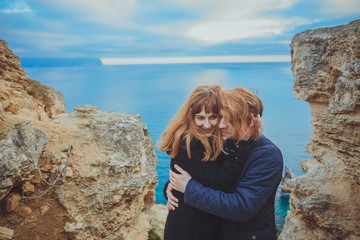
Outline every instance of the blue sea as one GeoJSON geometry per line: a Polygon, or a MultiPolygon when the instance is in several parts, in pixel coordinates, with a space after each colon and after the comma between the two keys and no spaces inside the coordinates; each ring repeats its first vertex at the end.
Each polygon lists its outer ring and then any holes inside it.
{"type": "MultiPolygon", "coordinates": [[[[103,111],[112,110],[125,113],[139,113],[143,121],[148,127],[151,136],[157,144],[162,132],[194,88],[200,85],[219,84],[226,89],[240,86],[248,88],[258,93],[264,104],[263,120],[265,125],[264,134],[274,142],[282,151],[285,165],[290,167],[296,177],[303,174],[298,162],[304,158],[310,158],[310,154],[305,152],[313,128],[310,123],[311,117],[310,107],[305,101],[293,99],[293,79],[290,63],[243,63],[177,64],[127,65],[106,66],[98,59],[35,59],[25,58],[20,60],[29,77],[54,88],[64,95],[67,112],[72,112],[75,106],[89,104],[97,106],[103,111]]],[[[156,191],[156,203],[167,203],[162,194],[162,189],[168,177],[170,159],[167,155],[156,150],[158,158],[157,172],[159,176],[159,181],[156,191]]],[[[289,197],[281,195],[279,190],[276,199],[276,221],[279,226],[283,226],[285,217],[289,208],[289,197]]]]}

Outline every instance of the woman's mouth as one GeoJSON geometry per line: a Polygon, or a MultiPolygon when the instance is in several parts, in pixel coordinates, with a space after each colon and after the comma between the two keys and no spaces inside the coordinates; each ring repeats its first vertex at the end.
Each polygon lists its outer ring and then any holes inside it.
{"type": "Polygon", "coordinates": [[[206,133],[211,133],[213,130],[213,128],[206,129],[202,128],[203,132],[206,133]]]}

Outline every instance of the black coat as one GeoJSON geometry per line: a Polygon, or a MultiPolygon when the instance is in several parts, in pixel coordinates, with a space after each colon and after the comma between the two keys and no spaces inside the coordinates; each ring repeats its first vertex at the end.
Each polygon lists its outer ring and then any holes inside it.
{"type": "MultiPolygon", "coordinates": [[[[184,142],[181,144],[178,155],[173,159],[171,159],[171,169],[176,172],[174,165],[176,164],[188,172],[196,180],[206,186],[223,191],[228,192],[235,183],[237,177],[241,171],[243,162],[247,157],[249,151],[247,145],[243,142],[236,146],[233,142],[227,142],[229,155],[221,154],[216,161],[201,161],[205,154],[204,148],[199,140],[194,139],[190,144],[191,156],[191,160],[188,156],[184,142]],[[238,153],[243,151],[243,154],[238,153]]],[[[164,240],[216,240],[220,239],[220,218],[214,215],[204,212],[184,203],[184,194],[174,190],[173,193],[179,200],[179,207],[174,210],[169,211],[165,225],[164,240]]]]}

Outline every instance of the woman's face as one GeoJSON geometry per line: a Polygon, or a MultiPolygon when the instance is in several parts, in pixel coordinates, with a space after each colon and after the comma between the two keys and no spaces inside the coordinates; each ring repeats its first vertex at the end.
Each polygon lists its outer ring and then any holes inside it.
{"type": "Polygon", "coordinates": [[[203,110],[199,113],[195,114],[194,119],[195,124],[198,126],[207,137],[211,136],[211,135],[214,131],[217,124],[217,119],[218,121],[217,115],[211,112],[210,113],[206,113],[204,108],[201,109],[203,110]]]}

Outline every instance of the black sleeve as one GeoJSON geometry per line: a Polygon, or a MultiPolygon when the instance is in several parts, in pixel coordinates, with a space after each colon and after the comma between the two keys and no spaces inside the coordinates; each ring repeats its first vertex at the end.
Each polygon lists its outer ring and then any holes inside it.
{"type": "Polygon", "coordinates": [[[166,180],[168,181],[164,184],[163,193],[164,197],[168,202],[167,194],[166,193],[167,187],[170,182],[170,180],[166,180]]]}
{"type": "Polygon", "coordinates": [[[193,141],[191,144],[191,159],[188,157],[186,149],[183,147],[179,149],[179,152],[177,157],[171,161],[171,167],[173,171],[178,172],[173,168],[175,163],[185,170],[196,180],[206,186],[218,190],[228,192],[234,184],[237,177],[242,169],[243,162],[247,159],[249,152],[249,147],[247,142],[243,141],[237,144],[231,140],[227,140],[224,146],[227,153],[221,155],[223,161],[218,162],[220,159],[216,161],[209,161],[205,162],[200,160],[205,156],[205,151],[200,141],[193,141]]]}

